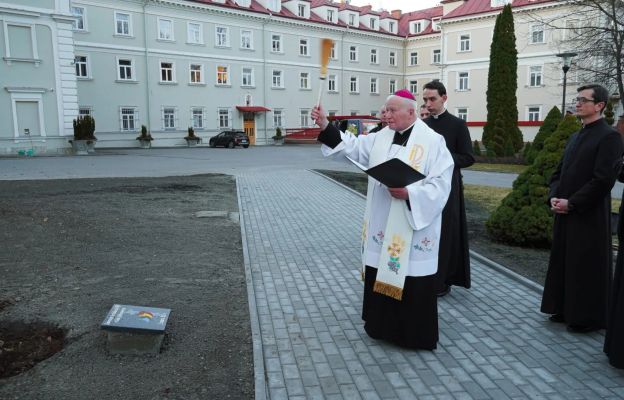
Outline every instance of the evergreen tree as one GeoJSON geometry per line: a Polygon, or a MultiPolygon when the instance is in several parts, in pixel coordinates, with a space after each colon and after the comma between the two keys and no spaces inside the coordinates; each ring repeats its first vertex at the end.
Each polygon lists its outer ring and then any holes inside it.
{"type": "Polygon", "coordinates": [[[517,88],[517,54],[513,15],[510,4],[507,4],[497,17],[490,52],[490,59],[488,75],[488,86],[486,94],[487,104],[487,119],[483,134],[483,141],[488,153],[492,153],[497,156],[512,156],[523,147],[523,141],[522,134],[518,127],[518,117],[516,92],[517,88]]]}
{"type": "Polygon", "coordinates": [[[534,162],[537,155],[540,152],[544,145],[544,141],[557,129],[562,117],[561,113],[557,107],[553,106],[544,120],[530,148],[526,153],[524,157],[526,163],[530,165],[534,162]]]}
{"type": "Polygon", "coordinates": [[[474,140],[473,143],[473,152],[475,156],[481,156],[482,152],[481,151],[481,147],[478,141],[479,140],[474,140]]]}
{"type": "Polygon", "coordinates": [[[507,244],[519,246],[548,248],[552,240],[552,234],[553,216],[548,206],[549,180],[562,157],[565,146],[571,134],[578,130],[580,126],[575,116],[570,115],[561,121],[557,128],[544,142],[544,146],[537,156],[534,163],[514,180],[512,192],[505,197],[500,205],[492,214],[486,223],[487,231],[493,239],[507,244]]]}
{"type": "Polygon", "coordinates": [[[611,99],[607,102],[606,107],[604,111],[604,117],[606,122],[611,126],[613,125],[615,121],[614,108],[613,100],[611,99]]]}

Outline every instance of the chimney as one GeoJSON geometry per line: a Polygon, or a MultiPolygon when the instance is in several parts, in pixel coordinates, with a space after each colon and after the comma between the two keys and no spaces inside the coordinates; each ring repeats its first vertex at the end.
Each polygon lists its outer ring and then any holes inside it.
{"type": "Polygon", "coordinates": [[[396,18],[399,19],[401,18],[402,11],[399,9],[395,10],[393,10],[391,11],[391,15],[396,18]]]}

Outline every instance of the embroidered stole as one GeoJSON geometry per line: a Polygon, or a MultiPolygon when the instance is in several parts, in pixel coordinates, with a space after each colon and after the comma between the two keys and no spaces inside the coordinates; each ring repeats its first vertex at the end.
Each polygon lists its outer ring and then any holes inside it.
{"type": "MultiPolygon", "coordinates": [[[[403,289],[408,267],[412,240],[414,231],[408,220],[410,212],[407,208],[406,200],[392,198],[380,256],[377,266],[377,277],[372,290],[401,301],[403,289]]],[[[425,171],[423,164],[427,159],[429,144],[429,136],[418,132],[418,120],[412,130],[406,146],[401,148],[395,156],[421,172],[425,171]]],[[[394,131],[388,130],[376,136],[369,158],[369,166],[372,167],[386,161],[393,141],[394,131]]],[[[365,256],[368,240],[368,227],[372,210],[372,199],[374,191],[380,185],[377,181],[369,177],[368,192],[365,217],[362,235],[362,246],[363,274],[365,266],[365,256]]]]}

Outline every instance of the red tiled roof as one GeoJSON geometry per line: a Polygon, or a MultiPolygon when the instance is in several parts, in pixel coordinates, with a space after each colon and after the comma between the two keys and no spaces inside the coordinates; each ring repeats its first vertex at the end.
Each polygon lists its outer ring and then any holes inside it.
{"type": "Polygon", "coordinates": [[[397,20],[400,19],[396,17],[389,12],[384,10],[380,15],[380,19],[383,19],[385,18],[397,20]]]}
{"type": "MultiPolygon", "coordinates": [[[[502,9],[502,7],[491,7],[491,0],[469,0],[443,17],[446,19],[492,12],[502,9]]],[[[534,4],[539,4],[553,1],[555,0],[514,0],[511,4],[513,8],[526,6],[534,4]]]]}

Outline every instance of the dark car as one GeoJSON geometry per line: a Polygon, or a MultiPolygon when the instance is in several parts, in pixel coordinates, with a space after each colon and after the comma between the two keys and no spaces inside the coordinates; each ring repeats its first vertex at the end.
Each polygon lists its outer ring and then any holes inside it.
{"type": "Polygon", "coordinates": [[[224,131],[213,137],[209,141],[209,146],[214,147],[221,146],[229,148],[233,148],[236,146],[241,146],[244,148],[249,148],[249,137],[242,131],[238,131],[232,130],[230,131],[224,131]]]}

